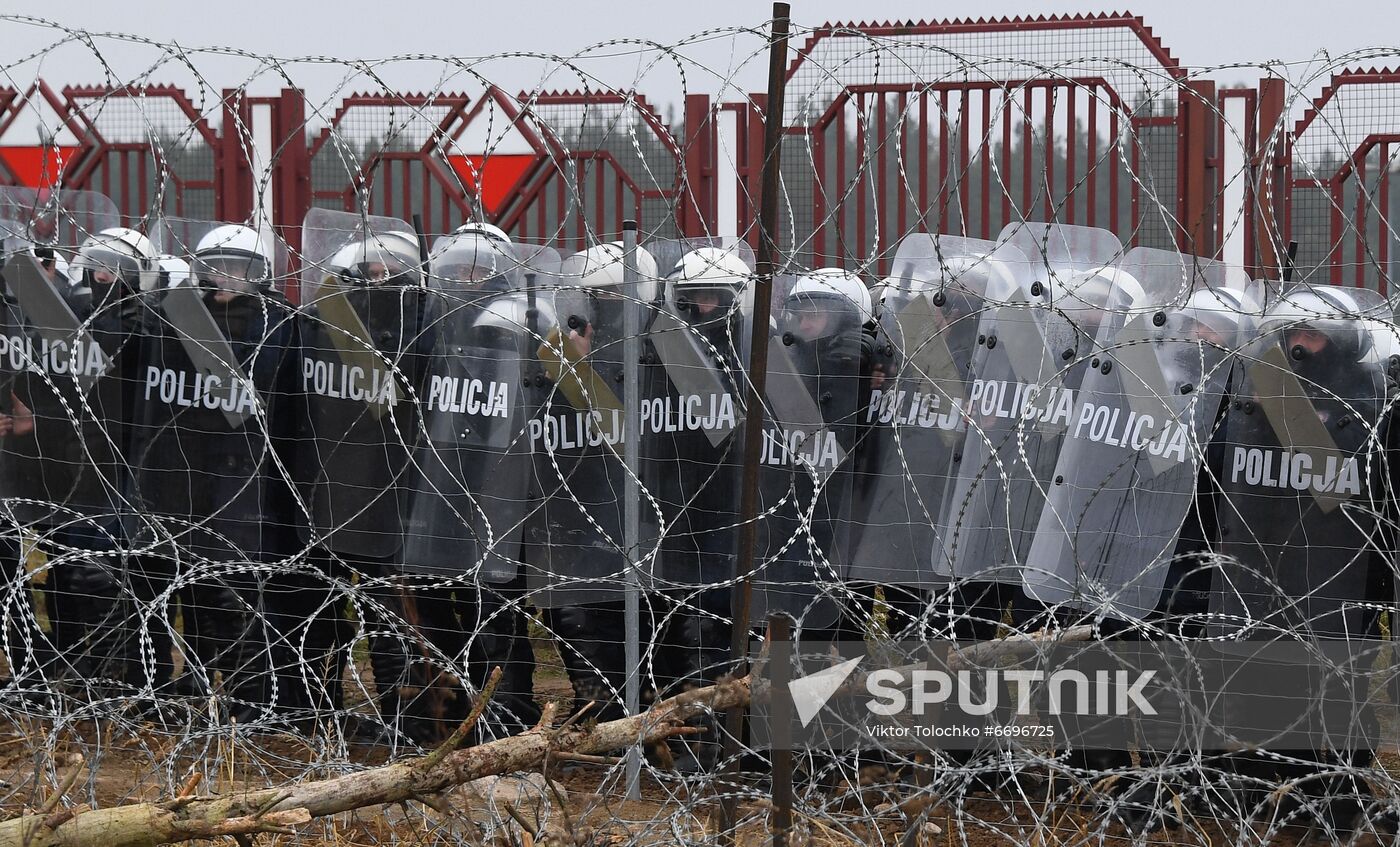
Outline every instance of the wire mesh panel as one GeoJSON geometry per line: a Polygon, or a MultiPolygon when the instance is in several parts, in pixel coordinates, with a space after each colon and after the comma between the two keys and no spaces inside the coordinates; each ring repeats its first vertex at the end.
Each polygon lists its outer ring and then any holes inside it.
{"type": "Polygon", "coordinates": [[[356,94],[344,99],[327,126],[310,143],[311,203],[315,207],[353,211],[367,201],[369,214],[409,217],[421,211],[428,232],[448,231],[470,215],[471,197],[457,172],[441,154],[466,113],[470,99],[461,94],[409,95],[405,96],[356,94]]]}
{"type": "Polygon", "coordinates": [[[913,230],[991,237],[1011,220],[1037,218],[1108,227],[1145,246],[1173,246],[1178,238],[1174,208],[1178,162],[1177,111],[1182,69],[1136,17],[1105,16],[884,26],[833,26],[816,31],[790,67],[785,117],[791,137],[786,149],[785,247],[809,265],[846,264],[873,258],[881,274],[900,234],[913,230]]]}
{"type": "Polygon", "coordinates": [[[73,179],[111,196],[128,219],[137,219],[155,212],[199,218],[216,215],[215,168],[217,137],[205,110],[216,104],[197,105],[181,90],[171,86],[111,89],[69,88],[63,91],[72,108],[100,141],[100,158],[73,175],[73,179]]]}
{"type": "Polygon", "coordinates": [[[1294,129],[1291,148],[1291,177],[1290,238],[1299,243],[1297,265],[1308,277],[1332,284],[1362,287],[1387,293],[1397,239],[1391,223],[1395,209],[1390,184],[1400,133],[1400,73],[1372,70],[1349,70],[1335,75],[1294,129]]]}
{"type": "Polygon", "coordinates": [[[502,212],[498,219],[506,228],[527,238],[554,241],[561,251],[580,250],[592,242],[617,238],[623,220],[636,220],[642,231],[658,239],[678,236],[677,220],[682,181],[681,164],[675,139],[642,96],[605,92],[545,92],[521,98],[531,125],[551,150],[543,167],[502,212]]]}

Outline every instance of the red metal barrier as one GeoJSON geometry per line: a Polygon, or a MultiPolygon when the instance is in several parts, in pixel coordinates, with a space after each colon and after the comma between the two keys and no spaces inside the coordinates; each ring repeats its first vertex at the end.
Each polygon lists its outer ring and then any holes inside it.
{"type": "MultiPolygon", "coordinates": [[[[1006,222],[1025,217],[1109,228],[1127,244],[1176,247],[1239,261],[1255,276],[1277,276],[1281,252],[1290,238],[1300,242],[1299,268],[1316,279],[1387,290],[1394,253],[1390,175],[1400,143],[1400,71],[1370,69],[1338,73],[1296,125],[1285,125],[1289,97],[1280,79],[1217,91],[1211,82],[1192,80],[1139,17],[1118,15],[826,26],[813,32],[789,67],[780,244],[799,266],[839,264],[883,273],[900,235],[923,230],[993,238],[1006,222]]],[[[565,251],[616,235],[624,218],[637,218],[650,236],[731,234],[755,238],[764,97],[718,103],[702,93],[686,96],[683,131],[673,131],[639,93],[612,90],[509,94],[491,86],[475,98],[462,94],[355,94],[337,105],[327,125],[308,138],[305,96],[294,88],[266,98],[228,89],[210,104],[171,86],[52,88],[37,80],[26,89],[0,88],[0,184],[63,185],[108,193],[131,223],[155,214],[247,220],[266,202],[270,219],[295,250],[301,217],[314,205],[423,219],[429,233],[447,232],[470,216],[493,221],[522,239],[552,242],[565,251]]]]}
{"type": "Polygon", "coordinates": [[[6,183],[36,185],[61,183],[71,188],[100,191],[113,199],[129,223],[136,224],[156,211],[193,218],[219,215],[216,157],[220,139],[199,108],[179,87],[65,87],[59,97],[40,80],[22,95],[1,89],[0,160],[6,183]],[[70,140],[68,144],[9,144],[5,138],[23,128],[16,125],[27,106],[42,104],[50,116],[47,130],[70,140]]]}
{"type": "Polygon", "coordinates": [[[1335,284],[1371,288],[1386,294],[1392,273],[1392,202],[1390,188],[1393,155],[1400,143],[1400,71],[1370,69],[1346,71],[1335,76],[1292,131],[1289,162],[1291,169],[1288,232],[1300,244],[1298,266],[1305,275],[1335,284]]]}
{"type": "Polygon", "coordinates": [[[916,230],[994,237],[1005,223],[1018,218],[1043,218],[1110,228],[1130,243],[1163,246],[1207,241],[1204,230],[1184,228],[1178,221],[1201,218],[1202,203],[1181,190],[1203,191],[1205,181],[1193,169],[1201,152],[1188,146],[1210,136],[1207,113],[1185,123],[1181,114],[1197,97],[1179,84],[1185,72],[1139,18],[1123,15],[823,27],[811,36],[789,69],[786,122],[790,136],[784,155],[788,201],[783,243],[805,263],[854,265],[875,257],[873,271],[882,274],[900,233],[916,230]]]}
{"type": "Polygon", "coordinates": [[[548,154],[496,216],[499,224],[526,239],[553,242],[562,251],[581,249],[593,241],[617,239],[623,219],[636,219],[646,237],[670,238],[680,234],[685,182],[680,149],[671,133],[643,97],[623,92],[548,92],[518,97],[523,117],[546,146],[548,154]]]}

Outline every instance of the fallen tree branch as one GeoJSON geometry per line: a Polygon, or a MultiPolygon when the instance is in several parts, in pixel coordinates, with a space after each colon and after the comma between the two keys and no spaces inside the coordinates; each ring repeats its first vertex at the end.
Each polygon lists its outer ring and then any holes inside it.
{"type": "Polygon", "coordinates": [[[518,735],[459,750],[446,750],[441,757],[424,756],[338,777],[229,795],[198,798],[181,797],[163,801],[84,811],[51,828],[44,825],[47,815],[29,814],[0,823],[0,847],[149,847],[195,839],[288,832],[291,826],[350,810],[416,800],[482,777],[537,768],[553,748],[584,755],[601,755],[639,743],[656,743],[684,731],[685,722],[706,712],[746,706],[751,696],[747,678],[689,691],[661,702],[643,714],[591,726],[557,728],[539,727],[518,735]]]}
{"type": "MultiPolygon", "coordinates": [[[[322,817],[358,809],[412,801],[423,802],[446,789],[489,776],[539,768],[551,756],[565,751],[573,761],[609,762],[600,756],[638,744],[650,744],[700,731],[684,724],[703,714],[741,708],[766,696],[766,681],[747,677],[691,690],[658,703],[640,715],[592,725],[572,719],[556,729],[545,722],[522,734],[458,750],[447,744],[427,755],[337,777],[221,796],[191,797],[195,781],[188,781],[177,796],[168,800],[81,811],[56,819],[49,814],[71,783],[69,778],[39,812],[0,822],[0,847],[144,847],[225,836],[241,840],[260,833],[291,833],[290,827],[322,817]]],[[[959,658],[964,662],[1013,657],[1034,651],[1048,640],[1079,641],[1090,637],[1087,626],[1047,636],[1018,636],[965,649],[959,658]]],[[[469,732],[475,717],[469,717],[459,734],[469,732]]]]}

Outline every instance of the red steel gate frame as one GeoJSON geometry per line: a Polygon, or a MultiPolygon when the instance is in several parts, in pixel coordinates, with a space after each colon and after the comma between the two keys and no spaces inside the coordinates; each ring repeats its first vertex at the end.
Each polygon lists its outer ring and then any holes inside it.
{"type": "MultiPolygon", "coordinates": [[[[1285,126],[1285,82],[1266,78],[1255,87],[1216,90],[1212,82],[1192,80],[1138,17],[1104,16],[822,27],[813,32],[788,69],[791,81],[825,38],[858,36],[880,45],[911,36],[1054,34],[1064,39],[1108,31],[1129,32],[1177,86],[1168,114],[1134,109],[1103,75],[899,82],[849,81],[831,93],[810,125],[789,124],[790,149],[808,155],[810,187],[786,186],[797,197],[810,190],[810,232],[795,233],[815,263],[858,263],[873,256],[881,273],[897,234],[928,226],[985,238],[1017,211],[1113,229],[1132,244],[1144,237],[1145,191],[1158,189],[1144,175],[1143,137],[1150,131],[1174,131],[1174,165],[1158,176],[1171,213],[1166,237],[1183,250],[1218,255],[1227,227],[1243,227],[1243,263],[1254,276],[1277,276],[1283,247],[1291,237],[1303,242],[1304,264],[1331,283],[1388,288],[1391,254],[1389,171],[1400,140],[1400,72],[1376,69],[1338,73],[1296,126],[1285,126]],[[1237,139],[1245,155],[1243,218],[1227,222],[1222,198],[1227,180],[1222,151],[1237,139]],[[1328,114],[1359,98],[1383,104],[1371,110],[1384,126],[1341,128],[1328,114]],[[1053,138],[1059,120],[1073,130],[1071,143],[1033,168],[1036,135],[1053,138]],[[1232,103],[1243,106],[1243,124],[1232,130],[1221,117],[1232,103]],[[1131,179],[1126,221],[1121,208],[1123,179],[1131,179]],[[1114,142],[1129,145],[1120,168],[1114,142]],[[1016,142],[1032,153],[1011,159],[1016,142]],[[923,157],[910,160],[911,135],[923,157]],[[1107,188],[1106,213],[1097,208],[1107,188]]],[[[482,207],[474,193],[492,152],[460,149],[467,128],[494,108],[527,143],[495,189],[502,199],[486,215],[515,234],[570,249],[616,233],[624,217],[641,217],[651,233],[697,236],[715,233],[722,175],[736,178],[738,231],[752,238],[758,199],[763,96],[717,104],[705,95],[687,95],[679,140],[640,95],[629,92],[549,92],[511,96],[491,87],[474,101],[464,95],[353,95],[340,104],[329,126],[307,141],[305,97],[293,88],[269,98],[224,90],[220,131],[184,92],[172,86],[64,88],[60,94],[39,80],[26,89],[0,88],[0,184],[51,180],[61,173],[64,185],[109,193],[132,224],[155,212],[244,220],[255,208],[250,141],[255,109],[267,106],[273,124],[272,219],[295,249],[300,219],[313,204],[355,208],[366,190],[375,213],[423,214],[428,231],[442,232],[482,207]],[[446,109],[426,139],[401,149],[373,149],[336,184],[312,182],[315,163],[352,109],[388,105],[403,109],[446,109]],[[4,144],[31,99],[47,105],[77,142],[59,149],[4,144]],[[169,149],[145,127],[121,123],[122,108],[153,109],[183,126],[180,149],[169,149]],[[581,144],[586,120],[631,111],[627,132],[581,144]],[[735,115],[734,166],[719,168],[718,115],[735,115]]]]}

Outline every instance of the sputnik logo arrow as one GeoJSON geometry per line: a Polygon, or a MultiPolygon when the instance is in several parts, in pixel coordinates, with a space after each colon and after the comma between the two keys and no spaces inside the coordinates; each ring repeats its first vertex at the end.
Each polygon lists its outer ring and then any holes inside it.
{"type": "Polygon", "coordinates": [[[790,681],[788,687],[796,710],[803,727],[807,727],[860,663],[862,658],[858,657],[809,675],[790,681]]]}

